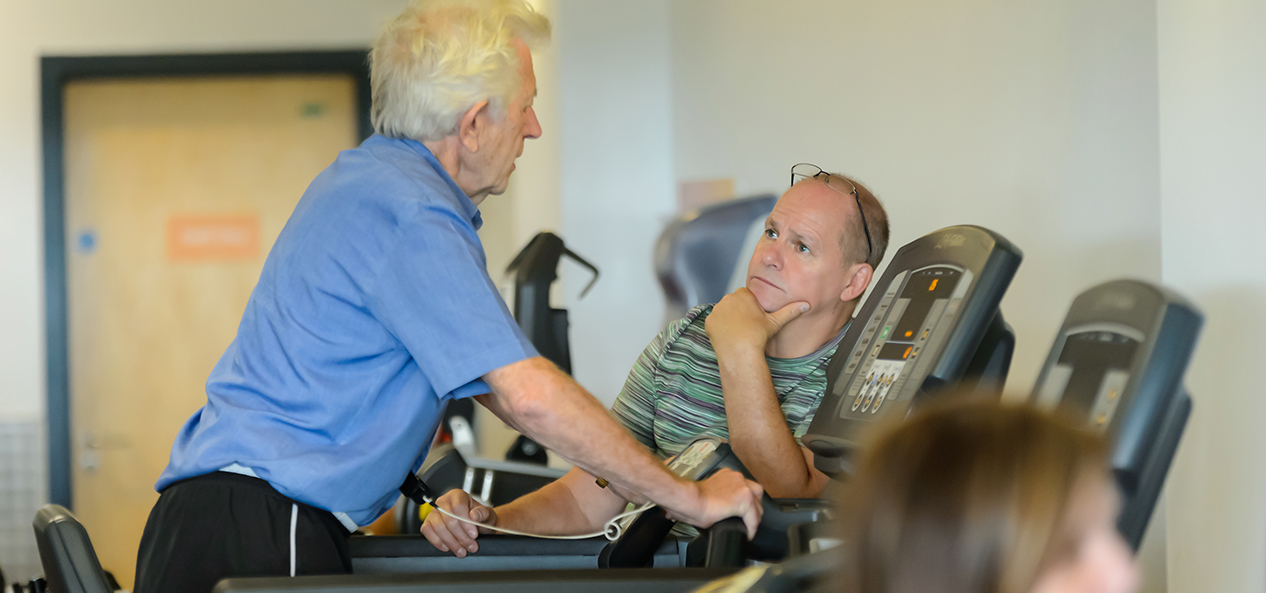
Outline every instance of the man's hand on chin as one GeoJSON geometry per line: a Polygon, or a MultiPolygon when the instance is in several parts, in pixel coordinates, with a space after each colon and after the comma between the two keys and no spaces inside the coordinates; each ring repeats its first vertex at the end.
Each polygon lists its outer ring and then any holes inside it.
{"type": "Polygon", "coordinates": [[[767,341],[786,324],[809,309],[808,303],[801,301],[792,302],[773,312],[766,312],[749,289],[741,287],[715,304],[705,323],[705,328],[714,348],[720,356],[722,350],[745,349],[753,348],[763,352],[767,341]]]}

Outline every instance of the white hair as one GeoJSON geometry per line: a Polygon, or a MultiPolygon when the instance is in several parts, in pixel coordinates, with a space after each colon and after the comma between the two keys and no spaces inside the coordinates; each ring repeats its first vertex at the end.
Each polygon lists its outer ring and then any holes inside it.
{"type": "Polygon", "coordinates": [[[494,116],[503,117],[507,105],[520,84],[520,60],[512,40],[520,39],[532,50],[549,41],[551,23],[523,0],[416,0],[402,14],[388,22],[370,53],[372,97],[371,119],[376,133],[393,138],[410,138],[422,141],[439,140],[454,133],[462,115],[480,101],[487,100],[494,116]]]}

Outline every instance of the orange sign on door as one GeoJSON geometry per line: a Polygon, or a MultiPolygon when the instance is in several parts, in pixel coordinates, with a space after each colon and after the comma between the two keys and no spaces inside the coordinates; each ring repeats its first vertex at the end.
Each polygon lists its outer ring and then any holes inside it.
{"type": "Polygon", "coordinates": [[[167,244],[168,258],[172,260],[197,260],[204,261],[252,259],[258,257],[260,245],[258,216],[253,215],[181,215],[171,217],[167,224],[167,244]]]}

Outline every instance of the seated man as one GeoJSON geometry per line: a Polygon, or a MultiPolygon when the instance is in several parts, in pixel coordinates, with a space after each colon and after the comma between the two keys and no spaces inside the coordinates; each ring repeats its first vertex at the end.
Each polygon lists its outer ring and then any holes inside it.
{"type": "MultiPolygon", "coordinates": [[[[746,285],[713,305],[700,305],[662,331],[641,354],[611,412],[640,441],[663,458],[676,455],[694,439],[704,436],[724,437],[753,476],[773,498],[819,496],[828,478],[813,467],[812,454],[797,442],[809,426],[827,385],[826,367],[886,249],[889,233],[886,212],[866,187],[804,163],[793,168],[793,185],[776,204],[749,262],[746,285]]],[[[439,507],[478,522],[536,534],[567,535],[598,531],[632,498],[598,485],[594,477],[577,467],[558,481],[495,510],[475,503],[468,494],[455,489],[436,500],[439,507]]],[[[434,546],[462,557],[479,549],[475,540],[482,530],[438,513],[428,515],[421,531],[434,546]]]]}

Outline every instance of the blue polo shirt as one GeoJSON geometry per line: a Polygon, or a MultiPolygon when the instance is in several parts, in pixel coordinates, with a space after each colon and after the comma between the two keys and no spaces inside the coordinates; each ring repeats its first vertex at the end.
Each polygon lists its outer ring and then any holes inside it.
{"type": "Polygon", "coordinates": [[[212,371],[206,385],[207,403],[181,427],[168,465],[155,486],[159,491],[173,482],[235,465],[249,470],[292,499],[347,516],[364,526],[391,507],[406,473],[420,468],[447,401],[490,392],[481,377],[494,369],[538,355],[515,322],[486,271],[485,255],[476,231],[482,223],[478,210],[422,143],[374,135],[356,149],[345,151],[311,183],[270,251],[258,283],[250,297],[235,338],[212,371]]]}

